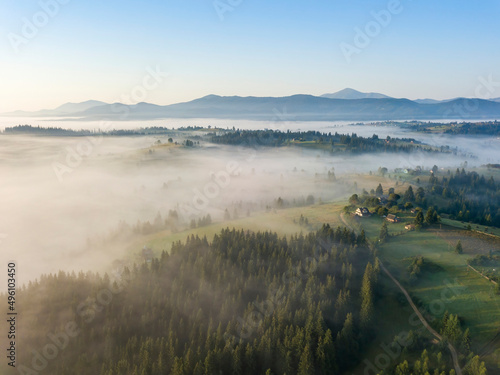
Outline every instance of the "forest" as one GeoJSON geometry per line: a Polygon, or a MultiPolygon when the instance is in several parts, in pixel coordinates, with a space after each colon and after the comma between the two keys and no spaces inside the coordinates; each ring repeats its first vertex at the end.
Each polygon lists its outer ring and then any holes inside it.
{"type": "MultiPolygon", "coordinates": [[[[370,152],[410,152],[416,150],[430,152],[438,152],[438,149],[424,145],[414,139],[408,138],[394,138],[388,137],[382,140],[375,134],[371,137],[365,137],[359,136],[355,133],[350,134],[328,133],[324,133],[317,131],[288,131],[284,132],[272,130],[235,130],[231,132],[225,132],[211,137],[210,141],[217,144],[221,144],[251,146],[257,146],[280,147],[294,145],[302,145],[312,143],[321,146],[328,146],[332,152],[339,145],[339,150],[353,153],[370,152]]],[[[451,152],[449,147],[440,147],[439,152],[451,152]]]]}
{"type": "Polygon", "coordinates": [[[430,204],[435,204],[439,206],[439,213],[448,214],[457,220],[476,223],[485,225],[500,226],[500,185],[491,177],[488,179],[474,171],[468,173],[462,168],[461,170],[457,169],[455,173],[450,172],[449,175],[440,177],[431,175],[426,190],[430,196],[429,201],[430,204]],[[439,204],[444,199],[446,204],[439,204]]]}
{"type": "MultiPolygon", "coordinates": [[[[175,242],[170,253],[162,252],[161,257],[129,266],[118,263],[112,275],[88,272],[48,274],[31,283],[18,292],[19,310],[23,311],[24,330],[19,345],[25,347],[19,359],[18,372],[25,374],[35,374],[39,371],[56,374],[99,374],[104,375],[141,374],[205,374],[342,374],[351,370],[362,361],[364,352],[374,338],[374,327],[382,307],[378,302],[383,294],[379,262],[363,231],[358,235],[346,228],[333,228],[326,224],[316,231],[287,238],[271,232],[253,232],[226,228],[211,240],[192,235],[183,242],[175,242]]],[[[392,350],[404,350],[401,357],[383,370],[384,374],[455,374],[445,344],[429,347],[428,339],[418,330],[409,332],[406,337],[396,337],[388,347],[392,350]]],[[[446,314],[438,326],[441,333],[472,358],[466,374],[486,374],[484,366],[470,351],[470,339],[455,316],[446,314]]]]}
{"type": "Polygon", "coordinates": [[[500,123],[496,121],[466,122],[460,122],[442,123],[436,122],[414,121],[408,121],[404,122],[387,122],[381,123],[387,125],[394,125],[406,128],[412,131],[419,132],[434,132],[455,135],[475,135],[496,136],[500,135],[500,123]]]}
{"type": "MultiPolygon", "coordinates": [[[[402,195],[396,194],[394,187],[384,191],[380,184],[369,193],[365,190],[360,194],[351,195],[350,201],[351,205],[362,204],[370,207],[374,207],[374,211],[381,216],[413,208],[426,208],[429,216],[440,214],[449,215],[450,218],[457,220],[496,227],[500,226],[500,184],[491,176],[487,178],[474,171],[466,172],[464,168],[457,169],[455,173],[448,171],[444,176],[439,176],[435,167],[428,181],[419,183],[419,187],[415,189],[410,185],[402,195]]],[[[425,218],[425,222],[435,223],[438,219],[425,218]]]]}
{"type": "Polygon", "coordinates": [[[325,224],[318,232],[286,238],[267,232],[256,233],[226,229],[209,241],[192,235],[183,243],[174,243],[170,254],[164,252],[159,259],[124,268],[117,279],[90,273],[45,275],[19,292],[19,309],[23,311],[27,327],[20,344],[30,348],[19,361],[26,368],[33,368],[32,359],[27,353],[45,353],[44,348],[51,343],[46,337],[56,337],[69,321],[78,326],[78,334],[53,362],[46,358],[48,372],[60,374],[229,374],[330,374],[344,371],[358,362],[360,351],[370,340],[370,325],[374,323],[374,289],[377,285],[378,267],[365,242],[364,235],[357,235],[345,228],[334,229],[325,224]]]}
{"type": "MultiPolygon", "coordinates": [[[[156,135],[168,135],[173,133],[186,131],[189,132],[203,129],[202,127],[194,126],[181,127],[176,129],[158,126],[154,127],[147,127],[129,130],[125,129],[101,130],[93,130],[79,129],[81,130],[66,129],[58,127],[44,127],[28,125],[16,125],[18,126],[6,127],[2,133],[6,135],[32,135],[55,136],[69,136],[73,137],[84,136],[94,136],[98,135],[107,136],[133,136],[156,135]]],[[[106,122],[101,125],[105,126],[106,122]]]]}
{"type": "Polygon", "coordinates": [[[458,134],[479,135],[500,136],[500,123],[496,121],[495,122],[477,123],[462,123],[456,126],[454,126],[444,132],[446,134],[458,134]]]}

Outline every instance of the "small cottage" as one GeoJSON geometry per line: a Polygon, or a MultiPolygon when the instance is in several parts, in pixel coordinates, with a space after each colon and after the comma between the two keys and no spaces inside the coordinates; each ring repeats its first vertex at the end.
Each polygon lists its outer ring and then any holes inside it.
{"type": "Polygon", "coordinates": [[[388,216],[387,214],[386,220],[392,223],[396,223],[400,221],[400,220],[397,216],[393,214],[389,214],[388,216]]]}
{"type": "Polygon", "coordinates": [[[355,211],[355,215],[362,217],[367,217],[371,215],[371,214],[368,209],[369,208],[364,207],[360,207],[355,211]]]}

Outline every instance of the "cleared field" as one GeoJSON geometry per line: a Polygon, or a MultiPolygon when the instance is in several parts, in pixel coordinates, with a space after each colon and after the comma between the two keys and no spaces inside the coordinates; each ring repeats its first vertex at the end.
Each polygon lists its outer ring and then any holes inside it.
{"type": "MultiPolygon", "coordinates": [[[[492,227],[471,223],[470,224],[470,225],[473,231],[478,231],[483,233],[492,234],[496,236],[500,236],[500,228],[492,227]]],[[[469,224],[469,223],[465,222],[462,222],[450,219],[446,219],[442,218],[442,223],[453,227],[462,229],[466,229],[469,224]]]]}
{"type": "Polygon", "coordinates": [[[206,236],[210,240],[216,234],[225,228],[232,228],[256,231],[270,231],[288,236],[302,232],[304,233],[317,229],[324,223],[328,223],[334,227],[343,224],[340,219],[340,214],[346,202],[340,203],[332,203],[276,210],[251,216],[229,221],[214,223],[208,226],[183,231],[175,233],[168,231],[159,232],[142,238],[133,243],[128,249],[128,254],[136,254],[145,246],[151,248],[156,256],[164,250],[170,252],[172,242],[180,241],[184,242],[188,236],[197,235],[201,237],[206,236]],[[308,219],[309,225],[299,225],[299,219],[301,215],[308,219]]]}
{"type": "MultiPolygon", "coordinates": [[[[358,226],[362,227],[365,231],[367,236],[370,240],[377,241],[380,231],[385,219],[377,215],[373,215],[369,217],[362,218],[356,217],[350,217],[346,214],[346,220],[354,226],[358,226]]],[[[399,235],[406,232],[405,227],[406,223],[413,221],[413,218],[407,217],[403,215],[401,216],[397,216],[401,218],[401,222],[397,223],[387,223],[388,225],[389,234],[394,236],[399,235]]]]}
{"type": "Polygon", "coordinates": [[[446,226],[442,226],[441,229],[432,230],[436,235],[442,238],[448,243],[450,247],[454,248],[459,240],[461,241],[464,253],[473,256],[477,254],[489,255],[490,251],[495,252],[500,252],[500,237],[498,238],[481,234],[476,232],[452,229],[451,227],[446,226]]]}
{"type": "MultiPolygon", "coordinates": [[[[394,275],[407,286],[410,293],[430,311],[430,318],[440,319],[445,311],[459,315],[470,330],[473,342],[473,350],[480,351],[500,330],[500,296],[494,294],[494,285],[467,268],[467,260],[471,255],[466,249],[469,245],[477,249],[478,243],[470,243],[466,241],[485,241],[480,238],[468,238],[459,231],[442,226],[447,230],[439,230],[439,227],[418,232],[404,230],[405,222],[414,221],[411,214],[402,214],[403,223],[388,223],[389,232],[392,236],[387,243],[379,247],[379,254],[394,275]],[[423,274],[416,284],[409,285],[409,275],[407,268],[413,257],[419,255],[438,266],[435,272],[423,274]],[[464,243],[465,253],[461,255],[455,255],[453,243],[459,239],[464,243]]],[[[162,250],[169,251],[173,241],[185,241],[188,235],[206,236],[210,239],[224,227],[257,231],[275,231],[282,235],[288,235],[314,230],[324,223],[328,223],[334,227],[344,225],[340,218],[346,201],[325,204],[276,210],[230,221],[217,223],[204,227],[173,233],[166,231],[148,236],[130,246],[129,254],[138,254],[144,245],[151,247],[157,256],[162,250]],[[309,220],[309,226],[298,225],[301,214],[309,220]]],[[[385,295],[380,302],[385,308],[382,312],[384,318],[376,329],[376,342],[365,353],[366,360],[373,362],[382,351],[381,344],[391,342],[395,335],[401,332],[420,327],[409,327],[410,310],[406,311],[393,297],[397,291],[384,281],[385,295]]],[[[357,219],[344,214],[346,222],[355,228],[364,228],[368,238],[373,240],[377,238],[384,219],[375,215],[371,217],[357,219]]],[[[367,365],[364,364],[354,370],[355,374],[362,374],[367,365]]]]}
{"type": "Polygon", "coordinates": [[[412,232],[392,238],[380,248],[380,256],[389,262],[391,269],[398,278],[403,281],[408,280],[409,275],[407,268],[414,256],[422,256],[440,268],[432,273],[424,273],[414,285],[409,286],[408,290],[424,304],[434,318],[441,318],[445,311],[456,314],[463,318],[466,326],[470,328],[471,335],[473,339],[473,345],[476,350],[493,338],[500,329],[500,296],[496,295],[492,284],[466,267],[466,261],[470,256],[466,254],[459,255],[454,253],[452,247],[434,231],[424,231],[420,232],[412,232]]]}

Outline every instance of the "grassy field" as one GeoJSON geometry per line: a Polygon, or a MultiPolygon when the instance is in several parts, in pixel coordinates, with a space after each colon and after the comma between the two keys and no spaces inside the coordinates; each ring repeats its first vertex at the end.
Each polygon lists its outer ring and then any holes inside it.
{"type": "MultiPolygon", "coordinates": [[[[499,349],[497,341],[491,342],[500,333],[500,296],[495,294],[493,284],[467,267],[467,260],[477,253],[488,254],[490,248],[495,250],[500,246],[500,242],[493,237],[443,225],[436,225],[432,228],[418,232],[404,230],[404,221],[413,221],[413,215],[402,214],[403,223],[388,223],[389,234],[392,236],[387,243],[379,246],[379,256],[397,279],[403,283],[415,300],[424,306],[429,313],[427,319],[440,319],[445,311],[459,315],[463,320],[464,325],[470,329],[472,340],[472,350],[478,353],[487,353],[483,358],[492,368],[496,368],[495,350],[499,349]],[[408,268],[414,256],[422,256],[432,264],[434,272],[424,272],[416,283],[410,283],[408,268]],[[454,253],[454,248],[459,238],[464,247],[464,254],[460,255],[454,253]]],[[[354,218],[346,216],[347,222],[357,228],[364,228],[369,239],[377,242],[383,219],[375,215],[368,218],[354,218]]],[[[404,327],[404,323],[393,316],[395,327],[404,327]]],[[[367,354],[368,359],[377,348],[371,347],[367,354]]],[[[389,314],[393,313],[388,302],[385,311],[389,314]]],[[[380,333],[376,340],[383,340],[384,334],[380,333]]]]}
{"type": "Polygon", "coordinates": [[[169,230],[160,232],[141,238],[130,245],[127,252],[130,254],[137,254],[145,246],[150,247],[153,251],[155,255],[159,255],[163,250],[170,251],[172,242],[180,241],[184,242],[188,236],[197,235],[201,237],[206,236],[209,240],[223,229],[227,227],[255,231],[271,231],[279,234],[288,236],[302,232],[306,233],[312,230],[316,230],[324,223],[328,223],[332,226],[344,225],[340,219],[340,213],[347,202],[339,202],[301,207],[297,207],[285,209],[275,210],[269,212],[256,214],[251,216],[229,221],[214,223],[208,226],[173,233],[169,230]],[[299,225],[299,219],[301,215],[308,219],[310,225],[306,226],[299,225]]]}
{"type": "Polygon", "coordinates": [[[381,250],[382,257],[390,262],[391,266],[399,271],[399,279],[404,280],[408,274],[406,269],[410,262],[409,258],[420,255],[442,268],[440,272],[426,273],[414,286],[410,287],[411,292],[431,308],[431,312],[439,318],[444,311],[440,307],[442,306],[451,313],[457,313],[465,319],[465,323],[471,330],[472,335],[487,340],[495,335],[500,328],[500,297],[495,295],[493,291],[493,285],[466,267],[467,254],[459,255],[450,250],[449,245],[433,234],[413,232],[390,241],[381,250]],[[447,300],[446,294],[454,295],[447,300]]]}
{"type": "Polygon", "coordinates": [[[500,253],[500,237],[485,235],[479,232],[462,230],[458,230],[449,226],[444,225],[439,229],[433,229],[435,233],[448,243],[453,249],[460,239],[462,245],[464,254],[472,256],[479,254],[483,255],[496,254],[500,253]]]}
{"type": "MultiPolygon", "coordinates": [[[[393,237],[385,244],[380,247],[379,254],[383,260],[386,260],[396,278],[408,285],[409,274],[407,268],[414,256],[422,256],[441,269],[436,272],[423,274],[415,284],[408,287],[411,294],[419,299],[423,304],[427,306],[433,317],[440,318],[446,310],[462,317],[466,326],[470,328],[472,337],[477,349],[483,344],[489,341],[500,329],[500,296],[494,294],[494,286],[489,282],[474,272],[469,270],[466,264],[471,255],[465,254],[459,255],[454,253],[452,246],[438,235],[437,231],[424,231],[418,232],[409,232],[393,237]]],[[[389,225],[390,232],[397,232],[397,228],[400,224],[389,225]]]]}
{"type": "MultiPolygon", "coordinates": [[[[467,268],[467,260],[473,254],[465,249],[465,254],[459,255],[454,253],[452,243],[458,237],[467,245],[467,238],[462,235],[463,231],[444,226],[418,232],[404,230],[405,222],[413,221],[413,215],[402,214],[403,223],[387,223],[391,237],[388,242],[379,247],[379,254],[396,278],[406,285],[409,291],[430,313],[429,317],[440,319],[445,311],[459,315],[470,330],[473,344],[473,350],[478,351],[500,331],[500,296],[494,294],[494,285],[467,268]],[[410,284],[407,268],[413,257],[421,255],[436,266],[437,270],[432,273],[424,273],[415,284],[410,284]]],[[[225,227],[257,231],[274,231],[287,236],[316,229],[325,222],[334,227],[344,225],[340,218],[346,201],[325,204],[276,210],[230,221],[214,223],[208,226],[175,233],[167,231],[144,237],[130,246],[129,253],[138,254],[144,245],[151,247],[157,256],[163,249],[169,252],[172,242],[179,240],[183,241],[192,234],[211,237],[225,227]],[[301,214],[308,219],[309,225],[304,227],[297,223],[301,214]]],[[[380,343],[389,344],[396,334],[419,327],[410,327],[408,318],[411,314],[408,306],[399,304],[394,297],[398,291],[385,279],[385,294],[380,305],[385,307],[381,312],[382,316],[377,329],[375,343],[365,352],[365,358],[373,363],[378,354],[383,353],[380,343]]],[[[384,219],[375,215],[371,217],[358,219],[345,215],[346,222],[354,228],[364,228],[368,238],[374,241],[378,236],[384,219]]],[[[361,364],[353,373],[362,374],[367,365],[361,364]]],[[[374,182],[382,178],[373,176],[374,182]]],[[[482,241],[480,237],[473,241],[482,241]]]]}
{"type": "MultiPolygon", "coordinates": [[[[482,225],[471,223],[470,224],[472,230],[477,231],[483,233],[491,234],[496,236],[500,236],[500,228],[490,227],[482,225]]],[[[466,229],[469,224],[470,223],[449,219],[444,219],[444,218],[441,220],[443,224],[453,227],[462,229],[466,229]]]]}
{"type": "MultiPolygon", "coordinates": [[[[393,297],[401,292],[388,277],[382,277],[380,281],[384,290],[384,294],[381,299],[377,301],[377,315],[375,319],[377,323],[374,329],[375,338],[371,345],[362,354],[363,361],[354,369],[348,373],[355,375],[365,375],[366,373],[373,374],[368,369],[372,363],[378,370],[383,370],[384,363],[382,357],[387,354],[386,349],[394,340],[396,336],[403,337],[411,330],[422,333],[422,335],[430,340],[434,337],[428,332],[419,321],[414,319],[414,313],[410,306],[406,301],[402,304],[393,297]]],[[[402,360],[402,356],[393,354],[395,361],[402,360]]],[[[405,358],[413,361],[419,358],[415,357],[405,358]]],[[[445,355],[444,359],[448,360],[449,355],[445,355]]],[[[451,367],[451,358],[449,365],[451,367]]]]}

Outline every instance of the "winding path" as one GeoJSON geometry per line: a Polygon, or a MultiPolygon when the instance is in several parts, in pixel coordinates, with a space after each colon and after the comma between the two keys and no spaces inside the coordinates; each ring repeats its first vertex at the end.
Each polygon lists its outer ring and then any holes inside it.
{"type": "MultiPolygon", "coordinates": [[[[406,290],[392,275],[389,271],[383,264],[379,257],[378,259],[381,268],[391,279],[400,289],[403,293],[411,306],[419,318],[422,323],[428,331],[440,341],[444,338],[430,326],[416,306],[410,296],[406,290]]],[[[459,364],[458,359],[458,354],[457,352],[451,343],[448,343],[448,347],[451,353],[455,369],[457,375],[462,375],[462,371],[459,364]]]]}
{"type": "MultiPolygon", "coordinates": [[[[426,329],[434,336],[441,342],[444,338],[430,326],[416,306],[413,301],[409,294],[406,290],[393,276],[390,272],[384,265],[382,261],[377,257],[381,268],[389,277],[400,289],[403,293],[414,311],[426,329]]],[[[462,375],[462,371],[459,364],[458,359],[458,354],[456,350],[451,343],[448,343],[448,347],[451,353],[455,371],[457,375],[462,375]]],[[[344,217],[343,212],[339,215],[341,220],[345,226],[354,231],[351,225],[348,224],[344,217]]]]}
{"type": "Polygon", "coordinates": [[[352,231],[355,231],[350,224],[349,225],[345,219],[344,214],[345,213],[341,213],[340,216],[340,218],[343,224],[352,231]]]}

